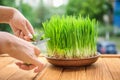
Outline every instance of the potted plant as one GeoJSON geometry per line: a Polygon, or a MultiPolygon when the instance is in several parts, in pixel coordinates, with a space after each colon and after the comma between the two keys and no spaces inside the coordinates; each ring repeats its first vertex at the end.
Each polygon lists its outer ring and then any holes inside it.
{"type": "Polygon", "coordinates": [[[90,20],[89,17],[84,18],[80,16],[77,18],[73,16],[63,16],[61,17],[57,15],[56,15],[52,17],[51,18],[51,19],[43,23],[44,30],[45,36],[46,38],[50,38],[49,42],[48,40],[47,43],[47,57],[46,57],[49,62],[55,65],[60,66],[80,66],[89,65],[93,63],[97,60],[99,55],[98,54],[96,50],[97,32],[95,25],[96,25],[96,21],[94,20],[90,20]]]}

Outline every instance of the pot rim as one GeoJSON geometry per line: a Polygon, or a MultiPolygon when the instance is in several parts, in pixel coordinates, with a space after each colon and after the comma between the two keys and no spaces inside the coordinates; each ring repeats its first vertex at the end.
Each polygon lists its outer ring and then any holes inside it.
{"type": "Polygon", "coordinates": [[[45,58],[55,60],[77,60],[75,61],[80,60],[86,60],[96,58],[100,57],[100,55],[102,54],[98,53],[94,56],[92,56],[85,58],[57,58],[53,57],[45,56],[45,58]]]}

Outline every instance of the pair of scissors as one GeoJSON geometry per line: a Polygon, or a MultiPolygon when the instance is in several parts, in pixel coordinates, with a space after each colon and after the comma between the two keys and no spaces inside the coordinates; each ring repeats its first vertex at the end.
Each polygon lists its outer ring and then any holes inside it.
{"type": "Polygon", "coordinates": [[[44,33],[42,32],[41,34],[40,32],[38,36],[37,34],[35,35],[34,33],[33,38],[35,38],[31,40],[34,42],[31,42],[35,45],[41,44],[48,41],[49,40],[51,39],[49,38],[43,39],[42,37],[44,33]]]}

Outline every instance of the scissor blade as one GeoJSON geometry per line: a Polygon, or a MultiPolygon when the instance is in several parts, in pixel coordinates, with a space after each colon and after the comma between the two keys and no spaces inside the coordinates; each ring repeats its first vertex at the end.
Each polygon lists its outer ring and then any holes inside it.
{"type": "Polygon", "coordinates": [[[39,41],[41,37],[44,33],[43,32],[39,34],[36,40],[37,41],[39,41]]]}
{"type": "Polygon", "coordinates": [[[36,44],[41,44],[48,41],[49,40],[51,39],[49,38],[42,40],[36,42],[36,44]]]}

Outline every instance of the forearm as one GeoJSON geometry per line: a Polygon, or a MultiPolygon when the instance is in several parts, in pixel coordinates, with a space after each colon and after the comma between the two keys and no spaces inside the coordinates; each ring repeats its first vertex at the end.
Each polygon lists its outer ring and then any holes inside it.
{"type": "Polygon", "coordinates": [[[14,14],[15,10],[14,8],[8,7],[0,6],[0,23],[9,23],[9,22],[12,18],[14,14]]]}

